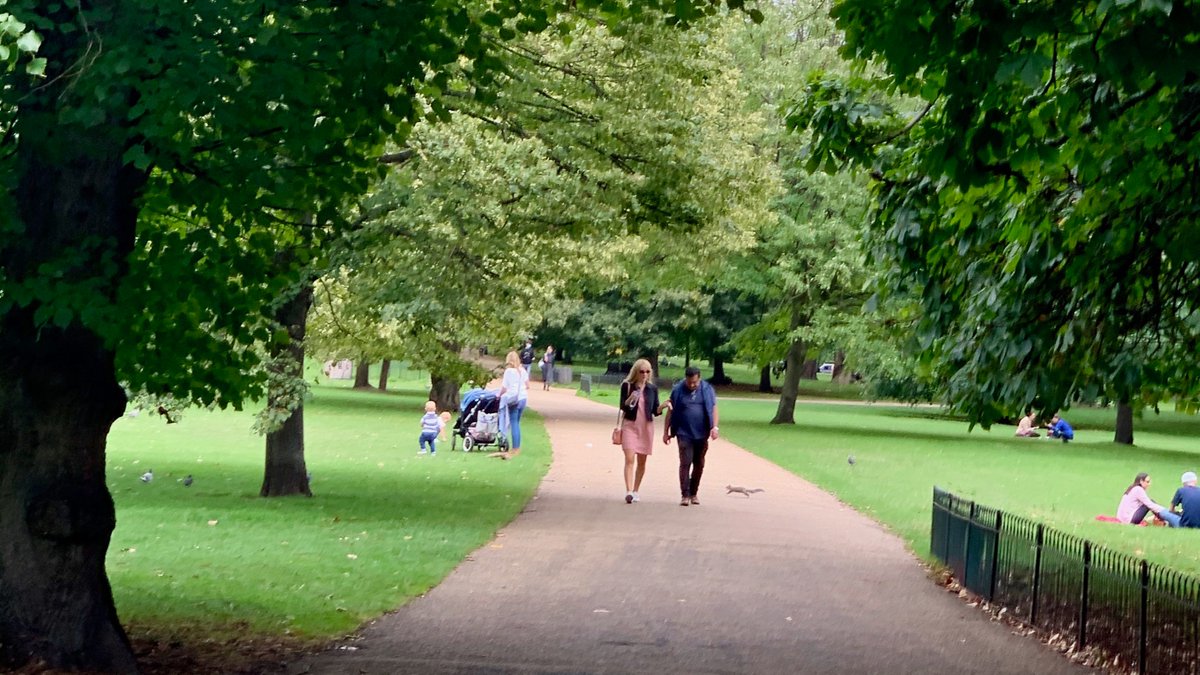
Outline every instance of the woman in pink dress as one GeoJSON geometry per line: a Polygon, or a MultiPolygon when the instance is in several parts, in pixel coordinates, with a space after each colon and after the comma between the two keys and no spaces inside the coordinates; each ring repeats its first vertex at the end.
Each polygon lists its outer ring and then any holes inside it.
{"type": "Polygon", "coordinates": [[[628,505],[639,501],[638,491],[645,472],[646,460],[652,452],[654,437],[654,417],[662,414],[665,404],[660,404],[658,390],[652,380],[652,370],[648,359],[638,359],[621,385],[620,396],[621,447],[624,454],[624,476],[626,491],[625,500],[628,505]]]}

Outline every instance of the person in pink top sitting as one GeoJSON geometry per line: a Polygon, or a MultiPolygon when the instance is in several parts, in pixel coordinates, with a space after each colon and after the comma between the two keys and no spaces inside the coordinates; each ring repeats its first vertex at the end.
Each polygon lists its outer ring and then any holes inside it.
{"type": "Polygon", "coordinates": [[[1038,437],[1037,426],[1037,416],[1033,411],[1028,411],[1024,417],[1019,421],[1018,427],[1014,435],[1018,437],[1038,437]]]}
{"type": "Polygon", "coordinates": [[[1143,472],[1137,474],[1133,483],[1125,492],[1119,504],[1116,516],[1120,523],[1139,525],[1148,513],[1153,513],[1159,519],[1174,527],[1180,527],[1180,516],[1151,500],[1146,491],[1151,482],[1149,475],[1143,472]]]}

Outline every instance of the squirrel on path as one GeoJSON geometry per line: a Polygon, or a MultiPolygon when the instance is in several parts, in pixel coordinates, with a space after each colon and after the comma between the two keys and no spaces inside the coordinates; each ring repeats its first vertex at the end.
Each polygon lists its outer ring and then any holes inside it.
{"type": "Polygon", "coordinates": [[[766,490],[759,488],[747,488],[738,486],[726,485],[727,494],[738,493],[745,495],[749,498],[751,493],[764,492],[766,490]]]}

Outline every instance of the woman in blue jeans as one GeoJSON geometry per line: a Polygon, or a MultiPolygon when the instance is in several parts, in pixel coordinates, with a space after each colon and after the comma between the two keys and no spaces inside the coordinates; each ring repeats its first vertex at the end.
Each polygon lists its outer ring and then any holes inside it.
{"type": "Polygon", "coordinates": [[[510,351],[506,357],[506,365],[499,394],[500,404],[500,420],[501,432],[507,434],[510,447],[509,452],[496,455],[504,459],[508,459],[519,454],[521,443],[520,419],[527,404],[528,373],[523,366],[517,351],[510,351]]]}

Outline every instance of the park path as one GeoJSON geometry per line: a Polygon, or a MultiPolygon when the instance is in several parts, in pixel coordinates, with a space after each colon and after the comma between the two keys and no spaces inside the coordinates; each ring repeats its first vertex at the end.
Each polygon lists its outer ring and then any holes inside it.
{"type": "Polygon", "coordinates": [[[489,544],[474,553],[435,589],[364,629],[360,639],[291,666],[291,675],[427,673],[731,673],[1086,673],[1035,641],[1015,635],[931,582],[899,539],[809,483],[723,440],[710,449],[699,506],[679,507],[676,446],[655,445],[638,505],[624,504],[620,452],[607,441],[617,412],[613,408],[575,396],[573,390],[531,391],[530,405],[544,417],[553,448],[553,463],[534,501],[489,544]],[[751,498],[725,494],[726,483],[765,489],[751,498]]]}

